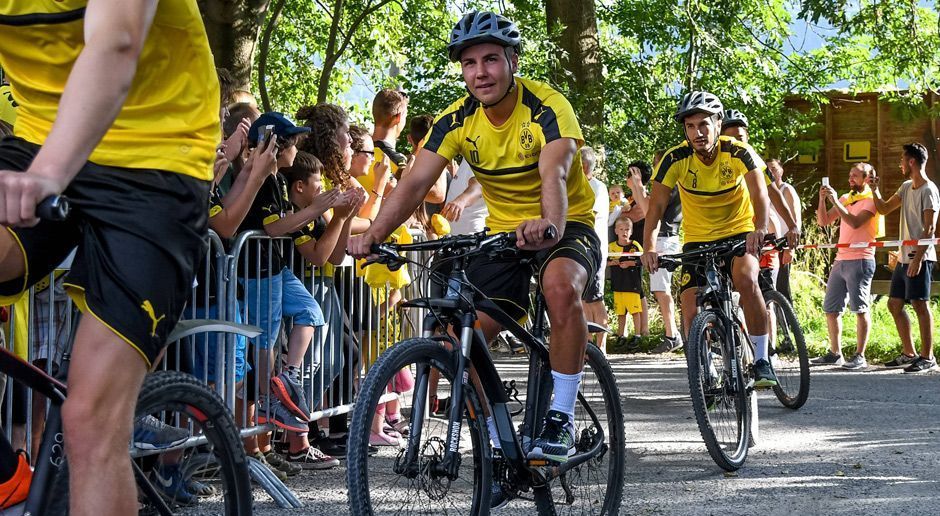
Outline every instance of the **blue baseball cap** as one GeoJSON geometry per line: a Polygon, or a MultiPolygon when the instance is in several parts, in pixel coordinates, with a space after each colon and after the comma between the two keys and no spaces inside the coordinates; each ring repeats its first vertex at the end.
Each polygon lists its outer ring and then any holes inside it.
{"type": "Polygon", "coordinates": [[[311,128],[308,127],[298,126],[284,114],[277,112],[268,112],[261,115],[251,126],[248,133],[249,142],[253,145],[257,145],[262,135],[262,131],[264,127],[270,125],[274,127],[273,133],[282,139],[288,139],[296,135],[310,132],[311,128]]]}

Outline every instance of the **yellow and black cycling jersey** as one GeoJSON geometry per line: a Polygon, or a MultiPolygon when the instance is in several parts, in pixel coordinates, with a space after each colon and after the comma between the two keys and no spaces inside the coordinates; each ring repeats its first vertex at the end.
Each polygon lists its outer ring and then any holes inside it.
{"type": "Polygon", "coordinates": [[[682,209],[685,243],[714,241],[733,235],[754,231],[753,210],[744,176],[751,170],[757,170],[763,177],[768,186],[772,181],[764,161],[749,145],[727,136],[720,136],[718,155],[711,165],[705,165],[686,142],[668,150],[654,172],[654,180],[670,188],[678,186],[682,209]]]}
{"type": "MultiPolygon", "coordinates": [[[[160,0],[139,58],[135,75],[123,106],[113,124],[89,157],[89,161],[100,165],[137,169],[153,169],[183,174],[204,180],[211,180],[216,147],[221,139],[219,85],[204,25],[196,0],[160,0]]],[[[68,77],[78,56],[84,48],[84,16],[88,0],[41,0],[28,2],[3,0],[0,4],[0,64],[9,79],[18,108],[14,134],[34,144],[42,145],[51,130],[68,77]]]]}
{"type": "MultiPolygon", "coordinates": [[[[519,91],[516,105],[510,118],[500,126],[494,126],[486,116],[479,101],[468,95],[454,103],[437,117],[425,140],[424,147],[451,161],[459,154],[467,160],[481,186],[483,197],[490,212],[485,224],[494,231],[513,231],[522,221],[541,217],[541,178],[538,167],[542,147],[563,137],[575,140],[579,149],[583,142],[582,133],[570,103],[559,93],[546,84],[516,77],[515,81],[519,91]]],[[[567,175],[568,220],[593,226],[594,195],[582,170],[579,150],[573,160],[567,175]]]]}

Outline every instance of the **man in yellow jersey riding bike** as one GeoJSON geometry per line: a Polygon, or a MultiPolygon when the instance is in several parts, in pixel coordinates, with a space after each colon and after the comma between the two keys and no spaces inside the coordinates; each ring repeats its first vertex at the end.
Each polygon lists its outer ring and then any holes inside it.
{"type": "MultiPolygon", "coordinates": [[[[658,227],[672,189],[678,185],[682,208],[685,237],[684,252],[712,243],[732,239],[746,239],[746,254],[733,259],[728,268],[734,287],[740,294],[740,303],[755,352],[755,386],[764,388],[776,385],[777,380],[768,357],[768,318],[762,294],[758,285],[759,264],[758,255],[768,231],[768,196],[791,230],[786,234],[790,247],[795,247],[799,239],[799,232],[790,212],[760,156],[747,144],[727,136],[720,136],[723,107],[716,95],[702,91],[694,91],[683,96],[674,117],[683,127],[686,141],[668,150],[655,170],[644,238],[645,253],[641,257],[644,266],[654,273],[658,267],[658,255],[655,251],[658,227]]],[[[700,268],[684,267],[680,289],[681,304],[684,328],[688,330],[697,311],[696,292],[706,281],[700,268]]]]}
{"type": "MultiPolygon", "coordinates": [[[[213,60],[196,0],[67,0],[52,2],[0,2],[0,64],[9,79],[19,106],[14,135],[0,142],[0,226],[0,278],[0,305],[18,296],[46,276],[77,246],[77,253],[65,283],[69,293],[84,313],[75,338],[68,380],[69,396],[62,409],[65,448],[69,463],[70,515],[137,514],[137,492],[128,451],[137,396],[145,376],[179,317],[192,286],[197,260],[204,256],[208,214],[206,207],[216,147],[220,141],[220,93],[213,60]],[[74,211],[66,222],[36,220],[36,205],[45,198],[62,193],[70,199],[74,211]]],[[[25,461],[15,456],[5,439],[0,439],[0,474],[22,468],[25,461]]],[[[28,482],[28,474],[7,477],[28,482]]],[[[19,488],[4,493],[25,496],[19,488]]]]}
{"type": "MultiPolygon", "coordinates": [[[[537,255],[539,281],[545,295],[552,328],[551,361],[555,395],[541,433],[528,452],[529,457],[564,463],[572,452],[575,439],[572,421],[584,360],[588,332],[581,302],[585,287],[600,265],[600,244],[593,229],[594,195],[581,168],[579,151],[584,139],[570,103],[548,85],[515,76],[521,39],[515,23],[493,12],[472,12],[463,16],[453,29],[448,48],[451,60],[459,62],[468,94],[448,107],[435,121],[410,172],[387,199],[370,230],[350,241],[350,253],[366,257],[372,244],[382,242],[419,204],[447,164],[459,154],[469,162],[490,212],[486,224],[494,232],[515,231],[519,248],[537,255]],[[545,239],[547,228],[558,229],[554,239],[545,239]]],[[[511,316],[521,319],[527,315],[531,268],[518,265],[518,259],[499,260],[482,257],[467,267],[470,281],[511,316]]],[[[502,328],[482,309],[479,315],[484,335],[490,342],[502,328]]],[[[495,435],[495,425],[489,421],[491,435],[495,435]]]]}

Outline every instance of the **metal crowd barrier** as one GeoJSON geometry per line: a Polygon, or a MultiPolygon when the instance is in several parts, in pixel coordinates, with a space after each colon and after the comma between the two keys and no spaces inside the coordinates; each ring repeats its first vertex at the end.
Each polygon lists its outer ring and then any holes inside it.
{"type": "MultiPolygon", "coordinates": [[[[312,421],[345,416],[353,407],[356,386],[381,353],[395,342],[418,335],[423,314],[416,308],[402,309],[394,301],[427,295],[428,276],[413,268],[409,271],[412,281],[396,290],[389,283],[368,285],[349,257],[342,265],[314,267],[301,258],[290,238],[271,238],[259,230],[238,234],[228,248],[213,231],[208,237],[209,250],[199,270],[183,319],[215,319],[261,326],[263,315],[269,315],[277,294],[272,277],[284,271],[272,271],[274,250],[280,250],[286,271],[293,273],[320,308],[325,324],[316,328],[300,367],[312,421]]],[[[259,337],[248,340],[230,333],[195,335],[169,345],[158,368],[179,370],[192,374],[216,390],[233,413],[244,438],[274,431],[274,424],[253,425],[246,400],[259,400],[274,375],[280,371],[293,320],[270,321],[267,335],[273,335],[274,362],[265,369],[259,337]],[[241,362],[247,362],[253,373],[240,374],[241,362]]],[[[29,291],[28,299],[12,310],[5,345],[31,362],[45,358],[45,370],[53,372],[67,342],[76,308],[61,286],[65,267],[29,291]],[[17,310],[29,312],[27,322],[17,310]]],[[[42,434],[42,400],[5,378],[0,381],[3,429],[15,448],[33,449],[42,434]]],[[[428,255],[416,255],[411,258],[426,264],[428,255]]],[[[255,414],[268,413],[269,406],[258,406],[255,414]]],[[[383,400],[395,401],[398,395],[390,391],[383,400]]],[[[424,238],[422,231],[411,232],[416,241],[424,238]]],[[[291,501],[275,498],[282,507],[291,501]]]]}

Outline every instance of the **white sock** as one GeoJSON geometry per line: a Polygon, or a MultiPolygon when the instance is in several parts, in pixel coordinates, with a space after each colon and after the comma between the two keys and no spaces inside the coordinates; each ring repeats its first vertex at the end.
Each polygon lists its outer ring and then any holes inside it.
{"type": "Polygon", "coordinates": [[[486,418],[486,421],[490,437],[491,442],[494,449],[501,449],[501,443],[500,443],[497,429],[494,418],[491,416],[486,418]]]}
{"type": "Polygon", "coordinates": [[[554,395],[550,409],[554,410],[567,414],[572,422],[574,418],[574,409],[583,372],[572,374],[563,374],[552,370],[554,385],[554,395]]]}
{"type": "Polygon", "coordinates": [[[768,360],[768,336],[766,335],[751,335],[749,337],[755,348],[755,360],[768,360]]]}

